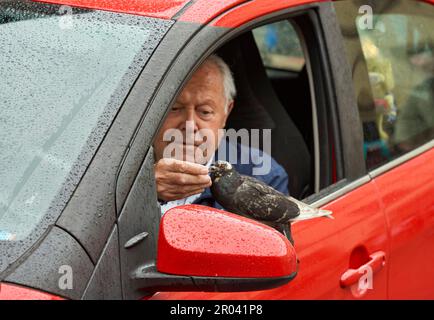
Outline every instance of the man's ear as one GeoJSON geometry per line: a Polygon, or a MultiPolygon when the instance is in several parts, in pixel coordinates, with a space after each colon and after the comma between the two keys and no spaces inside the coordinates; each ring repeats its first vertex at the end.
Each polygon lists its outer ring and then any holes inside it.
{"type": "Polygon", "coordinates": [[[228,117],[231,112],[234,106],[234,102],[233,100],[228,104],[227,109],[227,115],[228,117]]]}
{"type": "Polygon", "coordinates": [[[227,109],[227,111],[225,120],[224,121],[223,128],[226,127],[226,122],[234,106],[234,101],[232,101],[228,104],[227,109]]]}

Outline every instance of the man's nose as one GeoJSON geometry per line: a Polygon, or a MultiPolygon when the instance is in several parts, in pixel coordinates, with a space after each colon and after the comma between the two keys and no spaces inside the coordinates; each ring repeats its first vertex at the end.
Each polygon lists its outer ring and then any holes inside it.
{"type": "Polygon", "coordinates": [[[188,126],[189,131],[190,130],[193,130],[193,132],[199,131],[198,130],[196,115],[195,110],[193,110],[189,109],[185,111],[185,116],[183,120],[184,120],[181,124],[181,130],[186,130],[188,126]]]}

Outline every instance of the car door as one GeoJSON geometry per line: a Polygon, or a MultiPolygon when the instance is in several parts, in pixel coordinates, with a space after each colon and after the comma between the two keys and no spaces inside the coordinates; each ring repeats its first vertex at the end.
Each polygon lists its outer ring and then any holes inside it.
{"type": "MultiPolygon", "coordinates": [[[[432,273],[434,269],[434,152],[433,148],[434,130],[434,33],[433,28],[434,8],[432,4],[409,1],[384,1],[376,1],[370,8],[373,20],[372,28],[365,29],[360,23],[353,23],[355,37],[350,37],[350,21],[356,22],[359,18],[351,13],[359,4],[354,1],[343,1],[336,4],[348,49],[354,44],[361,43],[361,47],[353,51],[364,57],[359,64],[366,64],[364,86],[372,93],[370,101],[373,108],[366,108],[361,118],[365,131],[366,163],[373,181],[381,196],[381,201],[387,216],[390,238],[389,297],[393,299],[432,299],[434,295],[434,277],[432,273]]],[[[348,50],[350,58],[354,61],[354,55],[348,50]]]]}
{"type": "MultiPolygon", "coordinates": [[[[210,23],[214,25],[237,28],[233,33],[253,28],[255,24],[261,25],[288,18],[299,24],[300,34],[306,47],[312,98],[317,102],[312,104],[315,126],[315,156],[316,192],[304,201],[334,211],[334,219],[323,218],[309,221],[296,222],[293,226],[293,235],[299,260],[299,271],[297,277],[288,284],[276,289],[265,291],[224,293],[158,292],[150,298],[157,299],[351,299],[357,298],[382,299],[387,298],[388,241],[387,224],[376,185],[366,173],[363,161],[362,131],[357,116],[357,105],[354,97],[350,69],[345,64],[346,59],[340,33],[331,3],[312,4],[298,7],[294,1],[273,2],[257,0],[238,6],[210,23]],[[339,173],[334,175],[330,173],[338,169],[339,173]]],[[[287,156],[297,156],[289,150],[287,156]]]]}

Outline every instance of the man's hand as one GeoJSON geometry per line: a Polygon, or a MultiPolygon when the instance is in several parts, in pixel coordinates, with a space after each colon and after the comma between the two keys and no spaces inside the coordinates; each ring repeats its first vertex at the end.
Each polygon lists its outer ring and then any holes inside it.
{"type": "Polygon", "coordinates": [[[195,194],[202,193],[204,189],[211,186],[211,179],[208,175],[208,171],[207,167],[202,165],[168,158],[163,158],[156,163],[154,167],[158,198],[165,201],[171,201],[181,199],[195,194]]]}

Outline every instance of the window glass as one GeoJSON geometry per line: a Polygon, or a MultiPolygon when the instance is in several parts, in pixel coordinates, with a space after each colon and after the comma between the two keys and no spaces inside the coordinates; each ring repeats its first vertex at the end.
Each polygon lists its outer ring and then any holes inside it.
{"type": "Polygon", "coordinates": [[[64,201],[78,181],[112,121],[118,109],[135,79],[168,27],[167,23],[161,23],[156,19],[99,11],[71,8],[70,16],[64,16],[59,6],[27,1],[0,1],[0,147],[0,241],[21,241],[43,221],[45,215],[59,196],[64,201]]]}
{"type": "Polygon", "coordinates": [[[377,167],[433,139],[434,131],[434,6],[425,3],[407,0],[399,1],[346,1],[334,3],[346,43],[347,52],[353,65],[353,76],[356,88],[360,114],[364,132],[364,152],[368,170],[377,167]],[[357,44],[361,50],[363,55],[357,55],[357,44]],[[363,77],[361,70],[364,66],[367,76],[363,77]],[[369,83],[367,87],[363,87],[364,80],[369,83]]]}
{"type": "Polygon", "coordinates": [[[292,71],[300,71],[305,64],[305,61],[302,47],[298,36],[292,24],[288,21],[280,21],[253,30],[253,33],[265,66],[270,68],[281,69],[292,71]]]}
{"type": "MultiPolygon", "coordinates": [[[[319,93],[322,88],[318,81],[323,81],[324,74],[319,71],[319,59],[313,59],[312,75],[306,67],[305,48],[311,52],[310,56],[319,58],[318,43],[303,42],[302,33],[309,33],[311,26],[310,18],[302,16],[297,19],[285,20],[262,26],[253,30],[256,44],[260,51],[263,64],[268,67],[267,74],[270,84],[285,112],[274,113],[277,119],[273,119],[281,128],[275,129],[273,138],[276,145],[280,146],[294,138],[296,143],[291,142],[290,148],[297,154],[297,160],[293,161],[287,160],[289,154],[280,147],[276,154],[282,153],[282,163],[287,162],[290,168],[285,168],[294,184],[303,185],[303,190],[299,193],[296,185],[289,188],[296,197],[305,198],[337,182],[343,175],[342,170],[337,168],[337,162],[333,158],[335,150],[333,131],[329,130],[333,126],[328,107],[328,99],[322,99],[313,104],[312,92],[319,93]],[[318,91],[312,90],[310,84],[309,77],[317,75],[318,91]],[[271,29],[276,38],[270,38],[274,41],[267,40],[271,29]],[[301,22],[305,28],[296,33],[297,27],[301,22]]],[[[272,108],[271,104],[267,104],[267,108],[272,108]]]]}

